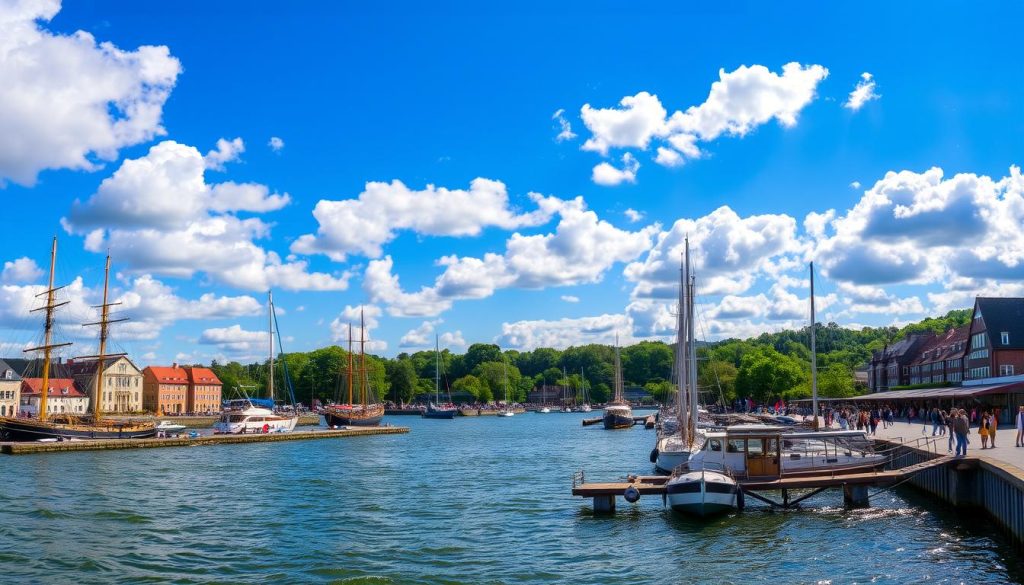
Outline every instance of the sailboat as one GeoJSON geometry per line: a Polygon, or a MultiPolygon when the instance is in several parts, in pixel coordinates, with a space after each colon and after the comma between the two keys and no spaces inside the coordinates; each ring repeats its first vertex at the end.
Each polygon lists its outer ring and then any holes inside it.
{"type": "Polygon", "coordinates": [[[441,419],[453,419],[458,411],[451,403],[451,399],[449,394],[447,403],[441,406],[439,392],[441,363],[438,338],[435,334],[435,396],[433,402],[429,402],[427,408],[422,413],[422,418],[441,419]]]}
{"type": "Polygon", "coordinates": [[[670,474],[680,465],[687,461],[691,453],[699,449],[703,443],[704,434],[698,427],[699,394],[696,381],[697,367],[693,304],[693,279],[689,265],[688,240],[685,245],[684,259],[680,268],[680,285],[676,351],[674,376],[677,380],[678,394],[674,416],[667,413],[658,437],[652,459],[658,472],[670,474]]]}
{"type": "Polygon", "coordinates": [[[86,439],[117,439],[153,437],[156,433],[155,423],[151,421],[119,421],[102,419],[102,400],[104,380],[103,368],[108,358],[119,357],[124,354],[106,354],[109,326],[113,322],[109,317],[109,308],[120,303],[108,303],[110,260],[109,254],[106,260],[103,301],[97,308],[102,309],[100,322],[86,324],[100,326],[99,351],[97,355],[84,358],[96,360],[96,381],[90,401],[92,409],[91,420],[64,413],[50,415],[47,406],[47,398],[51,394],[52,352],[56,348],[70,346],[72,343],[53,343],[53,331],[55,320],[55,310],[69,302],[56,302],[55,292],[64,287],[54,288],[54,274],[57,249],[57,237],[52,242],[48,289],[36,296],[46,296],[46,304],[32,311],[45,311],[44,341],[42,345],[24,351],[28,352],[41,351],[43,355],[39,408],[36,418],[0,418],[0,435],[4,440],[17,441],[86,439]]]}
{"type": "Polygon", "coordinates": [[[582,401],[583,401],[580,407],[580,411],[587,413],[591,412],[592,410],[590,403],[589,395],[587,389],[587,385],[584,373],[583,367],[581,367],[581,377],[582,395],[583,393],[582,401]]]}
{"type": "Polygon", "coordinates": [[[630,428],[634,425],[634,421],[630,404],[623,397],[623,386],[619,345],[616,335],[615,351],[614,394],[613,400],[605,406],[602,418],[604,429],[615,429],[630,428]]]}
{"type": "Polygon", "coordinates": [[[251,399],[232,400],[228,403],[228,407],[213,427],[215,434],[232,434],[286,432],[294,430],[299,418],[297,414],[287,415],[275,413],[273,409],[274,401],[274,343],[276,316],[273,303],[272,292],[268,292],[269,350],[268,398],[262,401],[251,399]]]}
{"type": "Polygon", "coordinates": [[[694,301],[694,278],[690,270],[689,243],[686,239],[680,296],[680,315],[677,333],[677,361],[679,388],[679,433],[665,436],[659,443],[658,468],[673,470],[673,475],[666,484],[666,499],[674,511],[703,517],[729,511],[738,507],[739,491],[738,484],[725,468],[706,466],[693,470],[682,464],[687,463],[691,456],[702,449],[705,437],[698,430],[698,399],[694,301]]]}
{"type": "Polygon", "coordinates": [[[574,402],[574,396],[570,381],[563,367],[563,378],[564,384],[562,388],[562,399],[563,405],[559,412],[566,413],[572,413],[573,411],[572,403],[574,402]]]}
{"type": "Polygon", "coordinates": [[[361,310],[360,321],[360,345],[359,364],[358,368],[354,368],[354,355],[352,349],[353,340],[351,324],[349,328],[348,365],[347,378],[348,392],[346,403],[330,405],[321,410],[329,427],[344,426],[379,426],[384,414],[384,405],[378,402],[369,383],[369,378],[365,360],[365,320],[361,310]],[[358,376],[358,385],[355,389],[355,396],[353,382],[358,376]]]}
{"type": "Polygon", "coordinates": [[[504,386],[504,405],[498,413],[498,416],[505,417],[510,417],[514,416],[514,410],[509,400],[508,385],[507,358],[503,356],[504,386]]]}

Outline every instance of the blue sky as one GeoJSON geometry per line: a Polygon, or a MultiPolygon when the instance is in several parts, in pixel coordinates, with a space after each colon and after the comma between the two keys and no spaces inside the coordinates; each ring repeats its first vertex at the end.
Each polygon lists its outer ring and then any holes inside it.
{"type": "Polygon", "coordinates": [[[459,4],[223,3],[2,2],[0,10],[0,195],[5,202],[0,348],[12,354],[38,334],[24,313],[42,283],[50,236],[60,236],[59,282],[69,282],[65,334],[88,346],[75,322],[88,319],[100,284],[104,250],[113,255],[116,295],[131,323],[114,332],[141,363],[260,357],[265,289],[274,288],[289,349],[304,350],[331,343],[364,305],[376,350],[390,355],[429,346],[436,331],[454,351],[479,340],[520,348],[671,336],[673,286],[682,236],[689,233],[696,258],[706,336],[717,339],[800,325],[806,317],[806,261],[818,263],[821,314],[846,326],[899,323],[969,305],[974,294],[1022,296],[1024,182],[1010,168],[1021,163],[1023,86],[1014,25],[1024,9],[1010,2],[973,7],[883,3],[773,10],[760,5],[576,3],[459,4]]]}

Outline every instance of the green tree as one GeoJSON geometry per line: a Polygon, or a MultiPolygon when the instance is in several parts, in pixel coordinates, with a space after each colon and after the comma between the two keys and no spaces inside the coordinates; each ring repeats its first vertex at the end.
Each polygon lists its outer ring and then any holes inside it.
{"type": "Polygon", "coordinates": [[[672,348],[663,342],[657,341],[644,341],[622,349],[623,377],[629,383],[642,385],[651,380],[663,380],[669,376],[671,371],[674,357],[672,348]]]}
{"type": "Polygon", "coordinates": [[[819,396],[835,398],[843,398],[855,396],[857,392],[855,388],[853,372],[848,366],[837,362],[818,372],[818,382],[819,396]]]}
{"type": "Polygon", "coordinates": [[[783,393],[795,387],[805,379],[804,371],[796,361],[767,346],[761,346],[746,354],[741,361],[736,380],[736,389],[741,396],[748,396],[759,402],[767,402],[783,396],[783,393]]]}
{"type": "Polygon", "coordinates": [[[700,361],[698,365],[698,385],[703,393],[706,402],[712,403],[719,402],[723,397],[728,405],[736,398],[736,379],[739,371],[731,362],[712,358],[706,361],[700,361]]]}
{"type": "Polygon", "coordinates": [[[393,401],[402,403],[411,401],[416,392],[418,381],[414,364],[412,360],[407,358],[393,360],[386,362],[387,377],[390,387],[388,396],[393,401]]]}
{"type": "Polygon", "coordinates": [[[452,385],[452,390],[455,392],[465,392],[473,396],[473,399],[480,400],[483,387],[482,382],[476,376],[470,375],[466,375],[456,380],[452,385]]]}
{"type": "Polygon", "coordinates": [[[484,362],[476,367],[474,373],[489,390],[492,396],[499,401],[505,400],[505,387],[507,374],[508,400],[515,400],[521,377],[519,370],[513,365],[509,365],[501,361],[484,362]]]}
{"type": "Polygon", "coordinates": [[[478,366],[486,362],[502,362],[502,355],[499,346],[492,344],[486,344],[479,343],[470,345],[463,359],[462,367],[469,372],[475,371],[478,366]]]}
{"type": "Polygon", "coordinates": [[[655,401],[663,404],[667,404],[669,400],[677,391],[676,386],[665,380],[647,382],[644,387],[647,392],[653,397],[655,401]]]}

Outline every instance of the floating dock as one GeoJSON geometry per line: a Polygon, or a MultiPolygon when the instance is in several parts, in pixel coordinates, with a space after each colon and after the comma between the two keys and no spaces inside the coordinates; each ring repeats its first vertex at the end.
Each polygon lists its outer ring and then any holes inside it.
{"type": "Polygon", "coordinates": [[[409,432],[408,427],[383,426],[385,427],[354,427],[343,429],[328,429],[307,431],[199,436],[195,438],[182,437],[164,438],[93,440],[76,440],[45,442],[0,442],[0,453],[11,455],[77,451],[206,446],[213,445],[308,440],[329,439],[378,435],[404,434],[409,432]]]}

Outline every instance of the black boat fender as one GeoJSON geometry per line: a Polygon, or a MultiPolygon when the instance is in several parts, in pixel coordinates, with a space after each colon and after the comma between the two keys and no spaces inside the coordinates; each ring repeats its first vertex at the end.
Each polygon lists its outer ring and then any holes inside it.
{"type": "Polygon", "coordinates": [[[737,510],[742,512],[745,508],[745,498],[742,486],[737,486],[736,500],[737,504],[737,510]]]}
{"type": "Polygon", "coordinates": [[[624,491],[623,496],[626,501],[630,503],[634,503],[638,501],[641,495],[638,489],[634,486],[630,486],[624,491]]]}
{"type": "Polygon", "coordinates": [[[659,450],[657,448],[653,448],[650,454],[650,462],[652,463],[656,463],[659,454],[659,450]]]}

